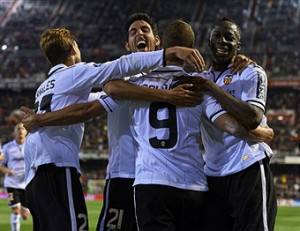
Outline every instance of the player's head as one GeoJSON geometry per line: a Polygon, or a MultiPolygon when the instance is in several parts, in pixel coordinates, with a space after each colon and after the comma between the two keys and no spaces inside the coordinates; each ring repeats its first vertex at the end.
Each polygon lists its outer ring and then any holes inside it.
{"type": "Polygon", "coordinates": [[[125,30],[127,33],[127,40],[125,43],[125,47],[127,51],[134,52],[142,52],[153,51],[160,47],[160,39],[158,35],[158,32],[156,24],[153,21],[147,14],[143,13],[136,13],[131,15],[125,25],[125,30]]]}
{"type": "Polygon", "coordinates": [[[167,48],[175,46],[180,46],[192,48],[194,47],[195,39],[194,31],[193,30],[191,26],[187,23],[181,20],[177,20],[168,25],[167,28],[164,30],[163,34],[162,39],[162,47],[167,48]]]}
{"type": "Polygon", "coordinates": [[[56,28],[54,29],[48,29],[41,34],[40,41],[40,46],[48,60],[53,66],[59,64],[63,63],[67,65],[72,65],[76,63],[81,62],[81,54],[74,36],[68,29],[62,28],[56,28]]]}
{"type": "Polygon", "coordinates": [[[27,134],[27,130],[25,128],[22,123],[19,123],[15,126],[14,131],[14,136],[16,140],[20,143],[23,143],[27,134]]]}
{"type": "Polygon", "coordinates": [[[214,25],[210,33],[209,40],[209,46],[213,57],[213,61],[217,63],[230,63],[241,47],[241,31],[239,27],[236,23],[231,20],[227,18],[223,18],[218,22],[214,25]]]}

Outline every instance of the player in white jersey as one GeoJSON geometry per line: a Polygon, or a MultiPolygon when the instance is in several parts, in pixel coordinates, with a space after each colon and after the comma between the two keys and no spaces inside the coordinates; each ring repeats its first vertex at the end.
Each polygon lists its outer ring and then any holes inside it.
{"type": "Polygon", "coordinates": [[[21,123],[20,123],[15,126],[14,133],[14,140],[5,144],[3,147],[3,154],[4,158],[2,162],[1,161],[0,171],[5,174],[4,182],[4,186],[9,194],[9,205],[11,209],[11,213],[10,222],[12,231],[20,231],[20,218],[27,219],[29,215],[29,211],[26,207],[25,198],[25,172],[24,151],[23,153],[25,139],[27,132],[21,123]]]}
{"type": "MultiPolygon", "coordinates": [[[[203,205],[204,197],[207,187],[206,178],[204,172],[204,162],[199,148],[200,130],[201,121],[200,116],[204,112],[208,117],[218,112],[220,107],[213,98],[207,97],[200,106],[189,108],[179,108],[171,104],[159,102],[134,102],[133,127],[133,133],[138,144],[135,181],[135,198],[138,229],[144,231],[157,230],[202,230],[203,220],[198,216],[204,215],[203,205]]],[[[178,76],[189,76],[182,68],[183,63],[172,61],[173,66],[158,69],[136,80],[135,84],[151,88],[168,89],[174,84],[174,79],[178,76]]],[[[194,41],[194,34],[190,25],[179,19],[167,27],[163,37],[163,43],[164,48],[175,45],[193,47],[194,41]]],[[[221,116],[223,124],[219,123],[219,129],[250,139],[251,134],[237,123],[228,126],[229,122],[233,121],[232,117],[227,114],[221,116]]]]}
{"type": "MultiPolygon", "coordinates": [[[[25,172],[26,189],[28,193],[28,204],[33,216],[34,230],[67,230],[88,229],[87,213],[81,186],[78,177],[80,172],[78,155],[83,133],[83,124],[75,124],[70,126],[48,127],[39,128],[27,137],[25,148],[25,161],[26,165],[25,172]]],[[[43,82],[36,92],[36,106],[37,114],[56,110],[75,103],[87,102],[92,87],[101,85],[113,78],[121,78],[127,75],[135,74],[161,65],[170,58],[185,59],[200,70],[203,62],[197,50],[177,47],[150,53],[138,53],[124,56],[117,60],[103,64],[81,63],[81,57],[79,49],[73,35],[67,29],[50,29],[44,32],[41,37],[41,46],[47,58],[53,66],[48,74],[48,79],[43,82]]],[[[113,101],[104,96],[100,96],[97,110],[100,114],[105,109],[112,112],[113,101]]],[[[64,123],[69,123],[73,118],[66,118],[64,123]]]]}
{"type": "Polygon", "coordinates": [[[207,206],[208,224],[207,231],[217,231],[221,230],[236,231],[273,231],[276,214],[276,196],[274,190],[272,174],[270,170],[269,162],[272,152],[269,146],[264,143],[252,143],[247,140],[237,138],[218,129],[212,124],[218,121],[220,116],[227,111],[247,129],[253,129],[260,125],[266,126],[266,119],[264,115],[267,93],[267,79],[265,71],[257,65],[250,65],[241,73],[232,74],[230,67],[233,58],[240,49],[240,30],[235,23],[227,19],[223,19],[214,26],[210,34],[210,47],[213,59],[213,65],[207,73],[211,77],[211,82],[202,78],[201,87],[216,99],[223,107],[215,114],[210,117],[203,117],[202,129],[202,137],[206,155],[205,173],[208,177],[208,183],[210,191],[207,206]]]}

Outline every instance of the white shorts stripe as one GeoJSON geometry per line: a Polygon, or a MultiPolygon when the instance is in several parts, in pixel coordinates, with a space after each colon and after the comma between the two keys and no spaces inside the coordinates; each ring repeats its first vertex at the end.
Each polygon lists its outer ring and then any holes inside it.
{"type": "Polygon", "coordinates": [[[136,202],[136,198],[135,193],[136,195],[135,188],[134,186],[134,204],[135,216],[137,228],[137,231],[140,231],[139,226],[138,220],[137,217],[136,202]]]}
{"type": "Polygon", "coordinates": [[[259,161],[261,173],[262,191],[262,195],[263,203],[262,207],[263,207],[262,211],[263,221],[264,231],[268,231],[267,213],[267,202],[266,185],[266,179],[264,166],[262,161],[259,161]]]}
{"type": "Polygon", "coordinates": [[[66,168],[66,176],[67,188],[68,198],[69,206],[71,221],[71,230],[73,231],[77,231],[77,223],[75,211],[74,206],[73,198],[72,187],[71,176],[70,169],[68,168],[66,168]]]}
{"type": "Polygon", "coordinates": [[[99,230],[97,231],[104,231],[105,227],[104,228],[105,222],[105,221],[107,214],[108,207],[109,201],[110,184],[111,180],[109,178],[107,181],[107,185],[105,197],[105,203],[104,214],[101,221],[100,222],[99,230]]]}

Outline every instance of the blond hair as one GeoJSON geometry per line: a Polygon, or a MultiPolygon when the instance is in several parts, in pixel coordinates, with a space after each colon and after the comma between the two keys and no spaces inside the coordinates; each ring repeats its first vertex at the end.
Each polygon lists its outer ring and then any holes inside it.
{"type": "Polygon", "coordinates": [[[75,42],[76,42],[75,37],[71,32],[71,31],[65,28],[57,28],[53,29],[48,29],[41,34],[40,41],[40,46],[48,60],[53,66],[62,63],[64,63],[69,56],[70,54],[71,49],[75,42]]]}

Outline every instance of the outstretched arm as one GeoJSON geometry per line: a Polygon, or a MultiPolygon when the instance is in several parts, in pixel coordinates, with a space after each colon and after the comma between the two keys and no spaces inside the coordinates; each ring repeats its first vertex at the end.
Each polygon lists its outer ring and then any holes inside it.
{"type": "Polygon", "coordinates": [[[111,112],[118,106],[111,98],[106,95],[100,93],[96,95],[95,100],[90,102],[84,103],[75,104],[56,111],[44,113],[45,114],[36,114],[30,109],[25,107],[21,107],[21,109],[25,114],[24,118],[23,118],[22,122],[27,130],[30,131],[38,127],[47,126],[60,126],[74,124],[86,121],[94,117],[101,115],[107,111],[111,112]]]}
{"type": "Polygon", "coordinates": [[[173,104],[177,106],[194,106],[200,103],[202,99],[202,94],[196,93],[198,92],[193,91],[193,84],[183,84],[169,90],[153,89],[146,87],[135,85],[122,80],[114,80],[107,83],[104,87],[104,91],[113,98],[120,99],[145,100],[143,101],[160,101],[169,103],[173,104]]]}

